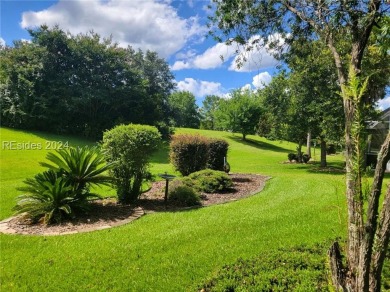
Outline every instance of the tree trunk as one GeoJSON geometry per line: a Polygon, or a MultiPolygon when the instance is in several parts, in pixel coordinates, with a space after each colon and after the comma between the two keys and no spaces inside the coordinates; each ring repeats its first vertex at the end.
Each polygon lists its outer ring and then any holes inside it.
{"type": "MultiPolygon", "coordinates": [[[[382,188],[383,178],[387,163],[390,158],[390,133],[389,133],[378,155],[378,159],[375,171],[374,182],[373,180],[367,213],[367,220],[365,228],[366,233],[365,238],[366,239],[362,246],[362,263],[367,263],[365,273],[370,274],[365,276],[364,280],[367,287],[369,285],[370,291],[380,291],[381,283],[381,273],[389,242],[390,232],[390,184],[388,186],[378,224],[378,214],[379,200],[382,188]]],[[[364,267],[361,268],[363,271],[364,267]]]]}
{"type": "Polygon", "coordinates": [[[340,247],[337,241],[332,244],[332,245],[328,252],[330,268],[331,270],[332,281],[335,288],[336,287],[337,291],[347,291],[346,286],[345,280],[346,280],[345,270],[342,263],[342,257],[340,249],[340,247]]]}
{"type": "Polygon", "coordinates": [[[310,159],[311,157],[311,132],[309,131],[307,135],[307,146],[306,153],[309,157],[310,159]]]}
{"type": "Polygon", "coordinates": [[[327,156],[326,150],[327,152],[326,146],[326,142],[324,138],[324,137],[321,136],[321,143],[320,141],[321,149],[321,153],[320,166],[322,167],[326,167],[327,165],[326,154],[327,156]]]}
{"type": "Polygon", "coordinates": [[[389,183],[387,190],[379,222],[377,231],[375,237],[374,252],[372,256],[371,271],[370,275],[369,292],[377,292],[381,291],[381,277],[383,266],[385,259],[387,250],[389,245],[390,233],[390,185],[389,183]]]}
{"type": "Polygon", "coordinates": [[[302,163],[302,148],[303,142],[301,141],[298,142],[297,151],[297,159],[299,163],[302,163]]]}

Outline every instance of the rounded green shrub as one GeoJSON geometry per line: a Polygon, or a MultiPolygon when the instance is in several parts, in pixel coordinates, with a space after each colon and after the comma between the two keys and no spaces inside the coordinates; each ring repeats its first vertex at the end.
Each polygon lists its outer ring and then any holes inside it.
{"type": "Polygon", "coordinates": [[[117,191],[119,201],[123,203],[131,203],[138,199],[141,192],[142,183],[150,177],[148,169],[150,157],[160,144],[161,136],[156,127],[144,125],[128,124],[130,125],[119,125],[104,133],[102,147],[105,151],[106,159],[115,164],[111,172],[116,179],[115,184],[117,191]]]}
{"type": "Polygon", "coordinates": [[[308,154],[303,154],[302,157],[302,161],[305,163],[309,162],[310,158],[308,154]]]}
{"type": "Polygon", "coordinates": [[[192,173],[206,168],[207,163],[208,159],[208,139],[200,135],[193,135],[182,134],[178,135],[173,135],[170,145],[170,158],[171,162],[180,173],[184,176],[186,176],[192,173]]]}
{"type": "Polygon", "coordinates": [[[186,185],[179,183],[175,182],[170,188],[168,194],[168,200],[176,205],[181,206],[194,206],[199,205],[201,204],[199,195],[198,194],[194,189],[186,185]]]}
{"type": "Polygon", "coordinates": [[[210,140],[209,141],[209,156],[207,162],[207,168],[211,169],[216,170],[224,171],[224,159],[226,159],[229,145],[228,142],[222,139],[212,139],[210,140]]]}
{"type": "Polygon", "coordinates": [[[294,153],[288,153],[288,159],[290,162],[294,160],[297,160],[297,155],[294,153]]]}
{"type": "Polygon", "coordinates": [[[208,169],[193,173],[187,177],[183,179],[183,183],[188,186],[192,187],[199,191],[207,193],[222,192],[226,191],[234,185],[230,177],[225,173],[221,171],[217,171],[208,169]]]}

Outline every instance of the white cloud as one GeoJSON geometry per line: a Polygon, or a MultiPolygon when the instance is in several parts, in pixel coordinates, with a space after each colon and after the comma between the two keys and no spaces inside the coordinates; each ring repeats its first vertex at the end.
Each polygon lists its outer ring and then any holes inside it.
{"type": "Polygon", "coordinates": [[[218,43],[212,47],[207,49],[204,53],[196,57],[193,61],[194,66],[195,68],[206,69],[215,68],[219,67],[223,64],[223,60],[227,60],[231,58],[234,54],[234,50],[230,47],[223,43],[218,43]]]}
{"type": "Polygon", "coordinates": [[[206,51],[199,55],[193,55],[189,56],[184,53],[184,57],[174,63],[171,69],[174,70],[188,69],[192,68],[203,69],[211,69],[221,67],[224,61],[229,60],[234,54],[234,50],[229,46],[223,43],[217,43],[217,44],[207,49],[206,51]]]}
{"type": "MultiPolygon", "coordinates": [[[[260,36],[254,36],[249,40],[249,44],[254,41],[258,43],[251,47],[239,45],[234,42],[229,46],[224,43],[219,43],[207,49],[206,51],[199,55],[191,55],[189,58],[184,52],[183,57],[177,57],[181,60],[176,61],[172,67],[172,70],[178,70],[194,68],[201,69],[209,69],[221,67],[224,62],[231,62],[228,70],[239,72],[252,72],[264,68],[275,67],[279,62],[273,57],[273,53],[277,53],[275,49],[271,49],[269,45],[264,46],[264,42],[260,38],[260,36]],[[243,61],[242,64],[238,65],[239,60],[243,61]],[[237,52],[241,52],[238,55],[237,52]]],[[[280,45],[284,45],[284,40],[280,35],[276,34],[269,37],[270,41],[276,42],[280,45]]]]}
{"type": "Polygon", "coordinates": [[[380,110],[384,110],[390,107],[390,95],[387,96],[383,99],[378,101],[377,104],[377,105],[380,110]]]}
{"type": "Polygon", "coordinates": [[[224,90],[221,84],[222,83],[208,81],[196,80],[192,78],[185,78],[184,80],[177,82],[177,86],[178,90],[183,91],[188,91],[194,94],[195,97],[203,97],[207,95],[222,95],[224,90]]]}
{"type": "Polygon", "coordinates": [[[65,0],[62,0],[45,10],[35,12],[31,11],[23,13],[22,20],[20,24],[22,28],[34,27],[44,24],[51,26],[58,24],[63,30],[68,30],[73,34],[84,33],[88,32],[92,29],[103,37],[108,37],[112,35],[114,41],[118,42],[123,47],[130,45],[136,48],[147,49],[156,51],[163,57],[167,57],[178,51],[189,41],[203,36],[207,29],[200,25],[198,17],[191,17],[187,19],[181,18],[173,7],[167,1],[149,0],[138,1],[116,0],[100,1],[102,0],[75,0],[69,1],[65,0]]]}
{"type": "Polygon", "coordinates": [[[6,42],[5,41],[1,36],[0,38],[0,46],[5,46],[6,42]]]}
{"type": "Polygon", "coordinates": [[[268,85],[271,81],[272,80],[272,76],[267,72],[263,72],[253,77],[252,85],[253,84],[255,88],[260,89],[261,89],[268,85]]]}

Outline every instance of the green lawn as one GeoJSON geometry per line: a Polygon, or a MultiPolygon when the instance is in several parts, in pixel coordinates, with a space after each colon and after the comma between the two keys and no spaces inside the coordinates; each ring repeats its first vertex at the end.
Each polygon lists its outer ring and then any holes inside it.
{"type": "MultiPolygon", "coordinates": [[[[344,190],[344,175],[316,171],[316,167],[308,165],[282,164],[287,158],[287,153],[295,150],[296,144],[269,140],[250,135],[248,142],[241,142],[241,136],[229,133],[180,129],[176,132],[200,132],[204,135],[226,139],[230,144],[228,158],[232,172],[255,173],[272,176],[261,193],[237,202],[182,212],[164,212],[149,214],[130,224],[112,229],[87,233],[54,237],[1,235],[1,291],[192,291],[208,277],[225,264],[234,262],[238,258],[248,258],[282,247],[286,248],[304,244],[324,243],[345,235],[346,229],[344,190]]],[[[43,169],[37,163],[44,160],[47,150],[9,150],[1,148],[0,218],[4,219],[12,215],[12,208],[18,193],[14,188],[22,185],[22,181],[43,169]]],[[[94,143],[74,138],[0,128],[1,143],[11,140],[32,143],[45,143],[49,141],[69,141],[69,145],[81,145],[94,143]]],[[[152,160],[152,170],[154,174],[174,171],[168,160],[167,145],[162,145],[152,160]]],[[[342,166],[342,157],[333,155],[329,160],[333,166],[342,166]]],[[[100,195],[114,195],[113,190],[101,189],[100,195]]]]}

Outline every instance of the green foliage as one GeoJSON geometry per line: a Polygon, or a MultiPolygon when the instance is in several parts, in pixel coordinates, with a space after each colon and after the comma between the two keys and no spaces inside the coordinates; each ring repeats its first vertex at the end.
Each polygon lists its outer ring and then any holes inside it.
{"type": "Polygon", "coordinates": [[[226,140],[222,139],[215,139],[215,138],[209,140],[208,145],[209,150],[208,155],[207,168],[215,170],[218,170],[223,171],[224,169],[225,162],[227,158],[227,154],[229,146],[228,142],[226,140]]]}
{"type": "Polygon", "coordinates": [[[255,134],[261,115],[261,110],[260,101],[256,97],[256,96],[249,91],[242,92],[241,90],[232,91],[232,98],[220,101],[218,110],[215,112],[217,128],[241,133],[245,141],[247,134],[255,134]]]}
{"type": "Polygon", "coordinates": [[[289,161],[296,160],[297,160],[297,155],[294,153],[288,153],[288,159],[289,161]]]}
{"type": "Polygon", "coordinates": [[[83,209],[86,202],[75,197],[75,193],[73,188],[65,178],[58,176],[54,171],[50,170],[37,175],[32,179],[27,179],[23,182],[28,186],[19,188],[17,189],[21,191],[26,192],[26,194],[17,197],[17,203],[13,210],[17,212],[15,214],[27,213],[27,216],[34,222],[40,221],[45,224],[48,224],[54,222],[60,222],[65,217],[72,217],[74,214],[74,209],[83,209]]]}
{"type": "Polygon", "coordinates": [[[174,124],[176,127],[195,128],[199,128],[200,118],[198,108],[196,104],[196,100],[194,95],[187,91],[178,91],[173,93],[168,97],[168,101],[170,109],[170,115],[172,119],[174,124]]]}
{"type": "Polygon", "coordinates": [[[324,248],[316,247],[311,248],[305,247],[298,247],[291,249],[283,249],[273,252],[263,253],[256,257],[245,260],[240,258],[233,264],[225,266],[203,284],[198,287],[198,290],[205,291],[328,291],[328,278],[325,264],[326,260],[324,248]]]}
{"type": "Polygon", "coordinates": [[[304,154],[303,153],[302,158],[303,163],[305,163],[309,162],[310,158],[308,154],[304,154]]]}
{"type": "Polygon", "coordinates": [[[151,52],[134,51],[131,47],[121,48],[109,39],[104,39],[92,32],[86,34],[72,35],[57,27],[42,26],[29,32],[33,43],[18,41],[14,47],[6,47],[0,51],[0,73],[1,113],[2,124],[11,127],[49,131],[59,133],[80,134],[87,137],[100,139],[103,131],[123,122],[143,123],[153,125],[160,121],[168,123],[169,111],[166,100],[174,87],[173,76],[166,61],[158,57],[157,53],[151,52]]]}
{"type": "Polygon", "coordinates": [[[26,212],[29,217],[34,221],[41,220],[44,224],[48,224],[54,221],[59,222],[66,217],[74,217],[77,210],[84,212],[88,209],[88,201],[98,196],[90,192],[90,186],[105,185],[112,183],[112,178],[103,174],[113,166],[110,164],[106,164],[104,156],[97,147],[90,148],[86,146],[80,147],[57,150],[56,153],[49,152],[46,157],[51,163],[41,162],[40,165],[48,168],[49,170],[37,175],[32,179],[25,180],[26,187],[17,189],[27,193],[17,198],[17,204],[13,209],[18,213],[26,212]]]}
{"type": "Polygon", "coordinates": [[[232,180],[225,172],[207,169],[196,172],[192,173],[187,177],[183,178],[182,180],[184,184],[193,188],[201,192],[210,193],[218,192],[222,192],[226,191],[233,186],[232,180]]]}
{"type": "Polygon", "coordinates": [[[113,165],[112,163],[107,164],[104,155],[99,148],[86,146],[84,147],[73,147],[56,150],[56,153],[49,152],[45,158],[50,162],[41,162],[40,165],[48,168],[64,178],[73,186],[74,190],[78,196],[82,196],[85,194],[89,194],[90,187],[94,185],[108,185],[113,181],[112,177],[105,174],[108,170],[112,169],[113,165]]]}
{"type": "Polygon", "coordinates": [[[133,202],[138,199],[143,181],[150,179],[150,174],[148,170],[150,160],[152,153],[156,150],[160,143],[161,138],[160,134],[156,128],[151,126],[129,124],[131,125],[119,125],[110,130],[106,131],[103,136],[103,142],[102,147],[105,151],[106,159],[111,163],[116,163],[111,171],[116,180],[115,183],[118,197],[120,202],[125,203],[133,202]]]}
{"type": "Polygon", "coordinates": [[[174,182],[171,186],[169,190],[168,196],[168,200],[179,206],[187,206],[187,207],[200,205],[200,198],[196,191],[192,188],[186,185],[182,185],[181,183],[174,182]]]}
{"type": "Polygon", "coordinates": [[[182,134],[173,136],[172,140],[170,144],[170,158],[171,162],[178,171],[184,176],[186,176],[192,173],[206,168],[208,159],[208,138],[198,135],[194,135],[182,134]]]}
{"type": "Polygon", "coordinates": [[[158,122],[155,126],[158,130],[161,135],[161,138],[166,141],[169,141],[171,137],[174,133],[175,132],[175,128],[168,125],[167,123],[163,122],[158,122]]]}
{"type": "Polygon", "coordinates": [[[200,128],[203,129],[215,130],[217,128],[216,126],[215,117],[215,113],[218,109],[220,100],[221,100],[221,97],[214,95],[209,95],[207,96],[206,96],[202,104],[201,113],[201,121],[200,128]]]}

